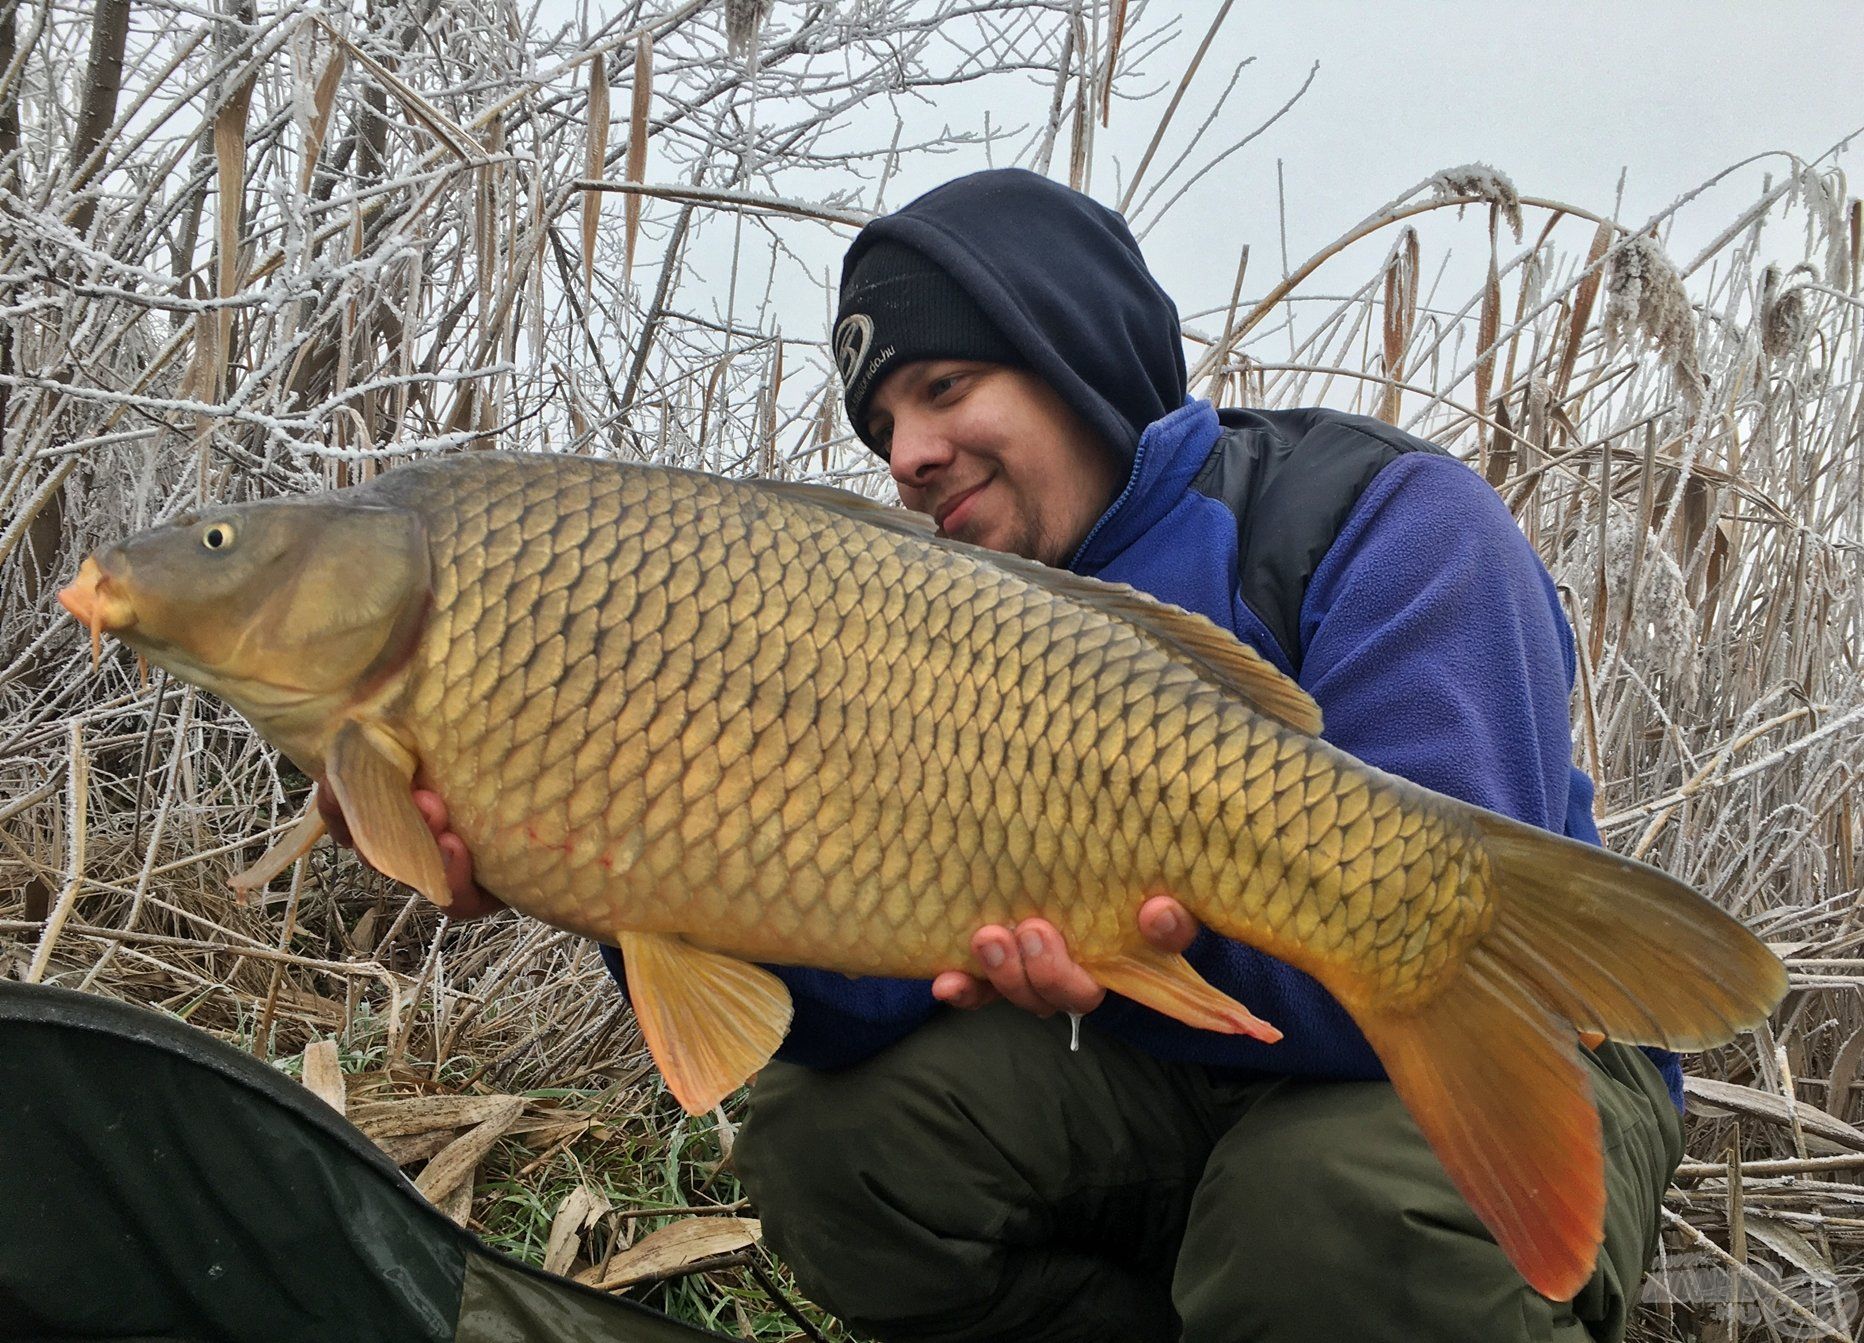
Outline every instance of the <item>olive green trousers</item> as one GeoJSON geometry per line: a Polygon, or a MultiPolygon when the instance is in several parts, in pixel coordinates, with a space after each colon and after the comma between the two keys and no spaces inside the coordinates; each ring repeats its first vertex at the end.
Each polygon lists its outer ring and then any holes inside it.
{"type": "Polygon", "coordinates": [[[772,1063],[756,1083],[734,1158],[770,1243],[812,1299],[879,1340],[1151,1341],[1430,1340],[1436,1341],[1618,1340],[1657,1240],[1661,1194],[1682,1155],[1681,1124],[1655,1067],[1638,1051],[1607,1044],[1590,1062],[1600,1103],[1607,1167],[1606,1237],[1597,1272],[1573,1303],[1551,1303],[1528,1288],[1458,1194],[1387,1083],[1241,1078],[1194,1065],[1165,1063],[1084,1027],[1079,1052],[1069,1051],[1069,1024],[1000,1004],[977,1012],[947,1012],[881,1055],[839,1073],[772,1063]]]}

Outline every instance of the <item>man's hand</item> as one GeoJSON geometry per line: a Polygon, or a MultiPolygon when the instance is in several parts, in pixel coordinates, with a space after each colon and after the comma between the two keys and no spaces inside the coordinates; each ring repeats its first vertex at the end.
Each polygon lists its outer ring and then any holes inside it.
{"type": "MultiPolygon", "coordinates": [[[[413,801],[434,835],[442,857],[452,901],[445,911],[454,920],[476,919],[505,908],[503,902],[478,886],[474,878],[471,858],[462,840],[448,828],[448,814],[444,801],[434,792],[418,789],[412,792],[413,801]]],[[[318,808],[334,841],[346,847],[355,847],[345,816],[330,789],[321,786],[317,792],[318,808]]]]}
{"type": "MultiPolygon", "coordinates": [[[[958,971],[943,972],[933,980],[933,995],[941,1002],[960,1008],[977,1008],[1000,997],[1045,1018],[1058,1011],[1084,1014],[1099,1006],[1106,993],[1069,954],[1059,930],[1043,919],[1028,919],[1012,930],[995,925],[982,928],[972,938],[971,949],[984,970],[984,978],[958,971]]],[[[1159,951],[1176,955],[1186,950],[1198,934],[1198,925],[1175,898],[1157,895],[1141,906],[1138,925],[1147,942],[1159,951]]]]}

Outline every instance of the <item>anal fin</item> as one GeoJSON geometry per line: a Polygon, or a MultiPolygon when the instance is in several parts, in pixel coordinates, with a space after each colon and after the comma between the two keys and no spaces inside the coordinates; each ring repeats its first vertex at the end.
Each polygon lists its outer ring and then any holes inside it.
{"type": "Polygon", "coordinates": [[[793,1012],[788,990],[774,974],[744,960],[696,948],[678,937],[665,934],[623,933],[616,939],[625,961],[630,997],[645,1040],[672,1093],[689,1114],[705,1114],[762,1068],[785,1038],[793,1012]]]}
{"type": "Polygon", "coordinates": [[[1130,949],[1115,957],[1083,962],[1083,966],[1097,983],[1188,1025],[1221,1033],[1245,1035],[1270,1044],[1282,1039],[1281,1031],[1202,979],[1181,954],[1168,954],[1144,946],[1130,949]]]}
{"type": "Polygon", "coordinates": [[[325,832],[325,824],[317,806],[317,794],[314,790],[304,812],[254,865],[228,876],[228,885],[235,893],[238,904],[246,904],[254,892],[259,891],[308,852],[325,832]]]}
{"type": "Polygon", "coordinates": [[[443,859],[435,839],[411,797],[412,762],[400,763],[372,739],[364,725],[351,721],[338,731],[328,754],[326,780],[342,810],[359,852],[375,869],[411,887],[442,908],[452,903],[443,859]]]}

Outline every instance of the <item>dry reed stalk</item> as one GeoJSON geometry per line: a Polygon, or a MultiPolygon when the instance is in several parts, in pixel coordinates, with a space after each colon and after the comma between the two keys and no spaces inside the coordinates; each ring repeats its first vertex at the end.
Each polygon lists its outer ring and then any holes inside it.
{"type": "Polygon", "coordinates": [[[1097,96],[1101,110],[1101,124],[1103,128],[1109,126],[1110,110],[1113,94],[1114,81],[1127,18],[1127,0],[1115,0],[1110,22],[1106,56],[1102,64],[1103,74],[1097,96]]]}
{"type": "Polygon", "coordinates": [[[70,726],[68,852],[66,881],[44,929],[24,978],[26,984],[42,982],[52,955],[71,913],[84,880],[89,790],[89,776],[84,753],[82,724],[74,720],[70,726]]]}
{"type": "MultiPolygon", "coordinates": [[[[1500,322],[1501,286],[1497,260],[1497,239],[1498,211],[1492,206],[1489,218],[1489,252],[1487,280],[1484,286],[1476,338],[1479,350],[1474,373],[1473,404],[1479,416],[1489,407],[1500,322]]],[[[1491,468],[1486,424],[1479,424],[1476,439],[1476,457],[1479,468],[1492,485],[1498,483],[1495,470],[1491,468]]],[[[1501,468],[1502,478],[1506,478],[1506,465],[1501,468]]]]}
{"type": "Polygon", "coordinates": [[[257,77],[256,72],[235,86],[213,119],[212,135],[217,166],[216,295],[223,303],[217,310],[214,340],[203,386],[206,399],[217,401],[224,396],[226,384],[226,360],[231,341],[234,310],[228,303],[237,294],[240,284],[240,245],[245,177],[246,125],[253,88],[257,77]]]}
{"type": "MultiPolygon", "coordinates": [[[[86,70],[64,189],[74,195],[84,192],[98,170],[106,134],[114,119],[121,85],[131,9],[129,0],[103,0],[93,8],[86,70]]],[[[87,234],[97,207],[95,198],[86,194],[79,199],[67,219],[74,233],[87,234]]]]}
{"type": "Polygon", "coordinates": [[[1554,397],[1564,400],[1570,387],[1585,334],[1590,326],[1595,303],[1603,278],[1601,264],[1616,231],[1609,225],[1601,224],[1595,233],[1592,244],[1585,258],[1583,276],[1576,289],[1569,321],[1560,350],[1559,370],[1552,383],[1554,397]]]}
{"type": "MultiPolygon", "coordinates": [[[[610,123],[609,110],[609,92],[605,59],[599,52],[589,64],[588,130],[584,169],[584,178],[597,179],[603,175],[610,123]]],[[[585,296],[593,293],[595,251],[602,197],[599,192],[585,191],[582,195],[581,249],[585,296]]],[[[634,233],[631,218],[627,238],[627,265],[631,270],[634,233]]],[[[635,145],[630,141],[630,163],[635,145]]],[[[638,82],[639,70],[637,61],[636,77],[638,82]]]]}
{"type": "Polygon", "coordinates": [[[1075,69],[1070,72],[1074,93],[1072,108],[1068,183],[1075,190],[1085,190],[1088,182],[1093,124],[1092,102],[1093,98],[1092,59],[1089,35],[1078,7],[1070,13],[1071,33],[1071,47],[1075,54],[1075,69]]]}
{"type": "Polygon", "coordinates": [[[1119,208],[1123,214],[1130,209],[1140,185],[1191,82],[1232,7],[1234,0],[1224,0],[1208,27],[1198,48],[1186,65],[1161,116],[1119,203],[1119,208]]]}
{"type": "Polygon", "coordinates": [[[1382,368],[1389,381],[1378,413],[1380,418],[1394,424],[1398,423],[1401,394],[1398,386],[1405,376],[1404,360],[1417,321],[1418,277],[1418,239],[1415,229],[1405,229],[1395,246],[1385,272],[1383,312],[1382,368]]]}
{"type": "Polygon", "coordinates": [[[302,168],[299,191],[308,192],[311,188],[324,145],[335,104],[336,96],[347,67],[347,54],[338,47],[327,56],[312,93],[312,117],[306,129],[301,151],[302,168]]]}
{"type": "Polygon", "coordinates": [[[301,1075],[305,1086],[340,1115],[347,1115],[347,1089],[340,1063],[338,1044],[335,1039],[323,1039],[306,1046],[301,1061],[301,1075]]]}
{"type": "MultiPolygon", "coordinates": [[[[652,37],[644,32],[637,40],[634,62],[627,162],[627,181],[638,184],[645,181],[649,129],[648,120],[652,88],[652,37]]],[[[631,275],[642,204],[641,196],[630,193],[624,197],[625,219],[624,270],[631,275]]],[[[593,171],[589,176],[599,176],[593,171]]]]}

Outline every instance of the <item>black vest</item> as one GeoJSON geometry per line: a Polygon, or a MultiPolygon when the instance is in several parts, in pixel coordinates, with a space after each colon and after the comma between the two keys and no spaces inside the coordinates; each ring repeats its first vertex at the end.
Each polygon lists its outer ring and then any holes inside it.
{"type": "Polygon", "coordinates": [[[1420,451],[1448,455],[1442,448],[1372,418],[1321,409],[1279,411],[1226,409],[1219,412],[1223,430],[1190,488],[1223,503],[1235,517],[1238,533],[1238,585],[1240,596],[1276,640],[1298,676],[1303,662],[1300,615],[1310,579],[1374,476],[1401,454],[1420,451]]]}

